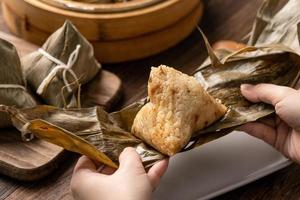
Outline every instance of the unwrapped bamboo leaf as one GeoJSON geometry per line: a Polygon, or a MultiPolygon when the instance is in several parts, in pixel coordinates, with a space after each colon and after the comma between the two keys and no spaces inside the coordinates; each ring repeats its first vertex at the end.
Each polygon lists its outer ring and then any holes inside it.
{"type": "MultiPolygon", "coordinates": [[[[219,62],[207,60],[200,66],[195,74],[195,78],[200,77],[199,81],[205,81],[208,86],[208,92],[213,96],[220,99],[226,106],[230,106],[229,112],[223,119],[207,129],[199,132],[193,135],[234,127],[248,122],[257,120],[274,112],[272,107],[262,103],[258,104],[252,104],[245,99],[240,92],[240,85],[243,83],[250,83],[254,84],[261,83],[270,83],[292,87],[295,87],[299,79],[299,56],[300,50],[299,43],[300,1],[296,0],[289,0],[286,4],[280,11],[276,12],[280,0],[265,0],[259,10],[248,42],[248,46],[235,52],[222,49],[212,52],[210,48],[207,48],[211,59],[215,53],[223,65],[217,69],[209,65],[219,65],[219,62]],[[225,91],[220,85],[229,85],[225,91]]],[[[205,39],[207,47],[209,45],[205,39]]]]}
{"type": "Polygon", "coordinates": [[[141,157],[143,162],[146,167],[150,166],[157,161],[166,157],[145,144],[139,139],[135,137],[129,132],[132,122],[132,117],[143,103],[142,101],[117,112],[110,114],[106,113],[101,107],[96,107],[77,109],[70,109],[66,110],[50,106],[38,106],[34,108],[19,110],[15,108],[2,105],[0,110],[8,113],[11,115],[14,126],[24,134],[33,134],[39,138],[58,145],[68,150],[86,155],[96,160],[104,163],[112,167],[116,167],[118,162],[118,157],[125,147],[134,147],[141,157]]]}
{"type": "Polygon", "coordinates": [[[32,120],[28,125],[27,129],[37,137],[45,140],[49,142],[57,145],[62,147],[67,150],[79,153],[88,156],[88,157],[101,162],[105,164],[114,168],[117,168],[117,165],[110,159],[104,154],[96,149],[95,147],[85,140],[75,135],[64,129],[62,129],[47,122],[39,119],[35,120],[32,120]]]}
{"type": "Polygon", "coordinates": [[[221,100],[222,103],[230,109],[222,119],[211,126],[194,134],[195,135],[234,127],[245,123],[257,120],[274,112],[273,107],[263,103],[252,103],[246,100],[242,95],[240,91],[240,85],[244,83],[252,84],[265,83],[294,87],[299,79],[300,61],[300,57],[287,47],[280,45],[271,45],[263,47],[246,47],[234,53],[225,55],[221,58],[223,65],[218,67],[213,67],[213,64],[203,65],[199,68],[195,74],[196,79],[200,72],[208,86],[207,92],[214,97],[221,100]]]}
{"type": "Polygon", "coordinates": [[[285,45],[296,51],[298,53],[300,53],[300,49],[298,37],[298,30],[297,26],[300,21],[300,0],[289,0],[282,9],[276,12],[280,0],[265,0],[263,4],[257,14],[255,22],[252,29],[250,39],[248,43],[250,45],[276,44],[280,43],[285,45]]]}

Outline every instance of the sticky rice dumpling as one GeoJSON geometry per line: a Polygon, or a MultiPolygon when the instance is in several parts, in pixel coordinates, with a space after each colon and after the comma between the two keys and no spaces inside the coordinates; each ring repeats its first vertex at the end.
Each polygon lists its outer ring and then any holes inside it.
{"type": "MultiPolygon", "coordinates": [[[[5,105],[14,106],[18,108],[28,108],[35,107],[36,103],[32,96],[27,92],[25,81],[22,72],[19,57],[15,48],[12,44],[0,38],[0,56],[1,54],[0,61],[0,103],[5,105]]],[[[11,126],[11,121],[9,115],[5,113],[1,112],[0,115],[0,128],[8,127],[11,126]]]]}
{"type": "Polygon", "coordinates": [[[140,138],[164,154],[171,156],[178,152],[187,144],[191,137],[193,132],[202,129],[206,127],[224,115],[226,111],[226,107],[209,95],[196,80],[194,77],[182,73],[172,68],[165,66],[161,66],[157,68],[152,68],[148,83],[148,94],[150,102],[143,106],[136,116],[132,128],[133,134],[140,138]]]}
{"type": "Polygon", "coordinates": [[[94,51],[91,45],[68,20],[64,25],[49,37],[42,48],[24,57],[22,60],[25,76],[29,86],[43,99],[45,104],[53,105],[59,107],[74,107],[78,105],[80,86],[87,83],[95,77],[100,70],[101,66],[94,57],[94,51]]]}

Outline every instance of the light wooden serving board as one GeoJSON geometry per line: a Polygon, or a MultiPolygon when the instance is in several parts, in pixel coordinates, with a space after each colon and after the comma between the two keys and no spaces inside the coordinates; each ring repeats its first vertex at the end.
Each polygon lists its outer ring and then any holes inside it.
{"type": "MultiPolygon", "coordinates": [[[[68,152],[57,146],[47,142],[37,139],[30,142],[23,142],[20,137],[20,133],[16,129],[12,128],[10,129],[6,129],[0,130],[0,173],[20,180],[29,181],[39,179],[47,175],[56,168],[63,163],[64,158],[68,155],[68,152]]],[[[94,91],[99,93],[93,101],[97,101],[101,105],[108,107],[112,105],[113,102],[117,100],[120,94],[121,82],[119,78],[116,75],[105,70],[103,70],[98,76],[101,80],[98,85],[93,87],[94,91]]],[[[32,44],[8,34],[0,32],[0,38],[6,39],[16,46],[20,56],[21,57],[37,49],[38,47],[32,44]]]]}

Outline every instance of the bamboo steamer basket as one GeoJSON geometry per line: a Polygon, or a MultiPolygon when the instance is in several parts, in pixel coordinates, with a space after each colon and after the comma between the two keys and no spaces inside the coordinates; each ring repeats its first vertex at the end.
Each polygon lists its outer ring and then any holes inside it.
{"type": "Polygon", "coordinates": [[[92,3],[90,4],[78,1],[60,0],[39,0],[55,6],[66,9],[71,10],[82,12],[93,13],[109,13],[127,11],[131,11],[136,9],[143,8],[152,5],[165,0],[135,0],[127,1],[126,4],[118,2],[116,3],[92,3]]]}
{"type": "MultiPolygon", "coordinates": [[[[140,0],[135,2],[134,6],[128,6],[127,3],[106,4],[102,4],[101,9],[83,10],[74,9],[74,4],[71,9],[65,8],[65,4],[59,5],[46,3],[48,0],[2,0],[3,16],[10,30],[15,34],[27,40],[36,44],[41,45],[49,35],[61,26],[66,19],[70,20],[87,39],[91,42],[95,49],[95,56],[103,63],[114,63],[138,59],[150,56],[156,54],[173,46],[188,36],[193,30],[202,16],[203,10],[203,4],[201,0],[140,0]],[[119,7],[122,5],[127,5],[125,11],[119,7]],[[145,4],[145,2],[152,2],[152,4],[145,4]]],[[[58,0],[50,0],[54,2],[58,0]]]]}

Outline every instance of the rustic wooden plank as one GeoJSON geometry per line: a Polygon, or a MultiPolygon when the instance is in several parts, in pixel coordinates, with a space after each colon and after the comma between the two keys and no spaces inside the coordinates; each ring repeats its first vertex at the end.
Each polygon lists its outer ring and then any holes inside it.
{"type": "Polygon", "coordinates": [[[19,187],[19,183],[18,183],[15,181],[7,177],[1,176],[0,177],[0,199],[3,200],[1,199],[6,199],[7,197],[8,196],[19,187]]]}
{"type": "Polygon", "coordinates": [[[60,168],[50,175],[41,180],[33,182],[23,183],[20,184],[20,187],[10,194],[6,199],[10,200],[17,199],[24,199],[33,200],[42,199],[47,200],[68,199],[72,199],[69,187],[72,173],[72,170],[74,166],[75,161],[77,160],[78,156],[73,155],[68,158],[60,168]]]}

